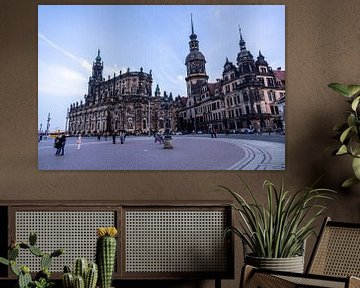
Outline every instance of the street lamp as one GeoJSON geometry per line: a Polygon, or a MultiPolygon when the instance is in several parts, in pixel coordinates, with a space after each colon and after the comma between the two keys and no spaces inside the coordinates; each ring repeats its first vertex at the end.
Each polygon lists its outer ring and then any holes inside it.
{"type": "Polygon", "coordinates": [[[151,97],[151,95],[149,95],[148,100],[148,136],[151,136],[151,111],[150,112],[151,107],[150,103],[151,97]]]}
{"type": "Polygon", "coordinates": [[[164,99],[165,103],[165,107],[167,111],[165,121],[165,128],[164,145],[163,149],[171,149],[173,148],[172,143],[172,137],[170,133],[170,127],[168,127],[170,123],[169,111],[169,100],[167,97],[164,99]]]}

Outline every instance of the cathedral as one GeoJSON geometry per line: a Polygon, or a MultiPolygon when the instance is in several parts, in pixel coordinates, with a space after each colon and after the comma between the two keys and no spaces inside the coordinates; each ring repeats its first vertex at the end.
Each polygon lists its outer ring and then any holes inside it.
{"type": "Polygon", "coordinates": [[[124,131],[130,134],[149,134],[155,131],[159,131],[167,129],[174,131],[177,126],[176,112],[178,108],[179,98],[174,99],[171,92],[169,95],[165,92],[161,96],[159,86],[156,87],[154,97],[152,94],[152,70],[148,73],[144,72],[142,67],[139,71],[132,71],[128,68],[125,73],[120,72],[118,76],[114,73],[113,77],[108,76],[107,81],[103,77],[103,63],[100,54],[99,50],[92,67],[92,74],[89,78],[87,94],[84,95],[84,101],[77,102],[70,105],[68,112],[68,133],[71,135],[76,135],[80,133],[84,135],[112,134],[124,131]]]}
{"type": "Polygon", "coordinates": [[[187,104],[178,110],[179,130],[208,132],[213,129],[220,132],[226,132],[233,131],[237,133],[243,128],[259,131],[280,130],[284,129],[285,79],[285,72],[279,68],[274,72],[260,51],[256,60],[246,47],[246,43],[239,27],[239,34],[240,38],[239,45],[240,50],[237,56],[235,65],[226,57],[222,76],[214,83],[207,82],[209,77],[206,72],[206,60],[199,48],[199,42],[195,33],[193,23],[191,18],[191,32],[189,46],[190,51],[185,60],[187,71],[186,83],[187,87],[187,104]]]}
{"type": "Polygon", "coordinates": [[[136,135],[145,134],[149,135],[155,131],[164,131],[189,133],[194,132],[202,132],[206,133],[213,129],[219,132],[238,132],[244,128],[259,131],[283,130],[285,117],[285,72],[280,67],[274,71],[259,50],[256,60],[246,47],[246,43],[239,27],[239,52],[234,65],[226,56],[222,76],[213,83],[208,81],[209,77],[206,72],[206,59],[199,47],[199,42],[195,33],[193,22],[191,17],[191,32],[189,44],[189,52],[185,60],[187,96],[173,98],[172,93],[161,95],[158,84],[153,95],[152,90],[153,79],[151,70],[147,74],[141,67],[139,71],[132,71],[128,68],[126,72],[112,75],[106,81],[103,77],[103,64],[99,50],[92,67],[92,74],[89,78],[87,94],[84,95],[84,101],[73,103],[68,110],[68,134],[73,135],[81,134],[87,135],[116,133],[122,131],[136,135]]]}

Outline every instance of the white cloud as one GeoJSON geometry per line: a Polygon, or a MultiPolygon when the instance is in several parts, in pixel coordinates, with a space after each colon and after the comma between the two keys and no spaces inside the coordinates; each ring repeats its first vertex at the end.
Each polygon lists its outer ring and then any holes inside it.
{"type": "Polygon", "coordinates": [[[82,74],[78,72],[62,66],[54,66],[46,65],[43,63],[39,63],[38,87],[39,93],[39,98],[45,95],[53,96],[70,97],[84,95],[86,92],[87,79],[82,74]]]}
{"type": "Polygon", "coordinates": [[[64,49],[47,38],[47,37],[40,33],[38,33],[38,35],[39,39],[40,39],[46,43],[51,47],[59,51],[69,58],[80,64],[80,66],[84,68],[89,72],[91,72],[92,68],[92,64],[84,58],[76,56],[73,54],[64,49]]]}

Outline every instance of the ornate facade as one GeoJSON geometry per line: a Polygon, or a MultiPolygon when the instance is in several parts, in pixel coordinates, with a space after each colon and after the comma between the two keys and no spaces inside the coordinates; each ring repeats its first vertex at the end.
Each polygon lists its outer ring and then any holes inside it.
{"type": "Polygon", "coordinates": [[[93,63],[92,74],[89,78],[88,87],[88,93],[84,95],[84,102],[82,101],[71,104],[68,115],[69,124],[68,129],[69,134],[74,135],[80,133],[84,135],[111,133],[122,131],[135,134],[142,134],[167,129],[175,130],[177,125],[177,120],[176,116],[177,104],[171,93],[168,96],[165,91],[161,97],[159,86],[156,87],[155,95],[152,97],[152,72],[145,73],[142,68],[138,71],[132,71],[128,68],[125,74],[120,71],[120,75],[109,76],[107,81],[103,77],[103,63],[100,56],[100,50],[93,63]]]}
{"type": "Polygon", "coordinates": [[[159,85],[152,96],[152,72],[145,73],[142,68],[138,71],[128,71],[109,77],[106,81],[103,77],[103,65],[99,50],[92,69],[92,75],[89,79],[87,93],[84,97],[84,101],[77,102],[71,105],[68,114],[68,132],[73,135],[80,133],[86,135],[98,133],[113,133],[119,131],[125,131],[129,133],[140,134],[166,130],[187,132],[200,131],[207,132],[211,129],[215,129],[220,132],[231,131],[237,131],[242,128],[252,128],[258,131],[267,131],[271,129],[283,129],[285,117],[285,72],[279,68],[274,72],[260,51],[256,60],[247,48],[240,29],[239,53],[234,64],[226,57],[221,78],[214,83],[208,82],[209,77],[206,72],[206,60],[199,48],[199,42],[195,33],[191,17],[191,32],[189,44],[189,52],[185,60],[187,97],[178,97],[174,99],[171,93],[167,95],[165,91],[161,97],[159,85]]]}
{"type": "Polygon", "coordinates": [[[206,132],[213,128],[220,131],[238,130],[242,128],[251,128],[259,130],[278,129],[283,129],[281,110],[279,111],[278,102],[285,99],[285,81],[279,79],[260,52],[256,60],[247,49],[240,29],[240,39],[239,44],[240,48],[235,65],[226,58],[222,76],[216,83],[209,83],[205,65],[206,61],[204,56],[199,49],[199,42],[193,28],[193,23],[191,19],[190,51],[185,61],[187,72],[186,82],[187,86],[187,102],[178,112],[179,130],[194,131],[202,131],[206,132]]]}

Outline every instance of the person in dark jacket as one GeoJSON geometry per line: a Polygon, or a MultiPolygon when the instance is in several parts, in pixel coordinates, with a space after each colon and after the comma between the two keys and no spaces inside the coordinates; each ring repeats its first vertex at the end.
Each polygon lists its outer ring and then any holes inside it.
{"type": "Polygon", "coordinates": [[[60,137],[61,141],[60,156],[63,156],[64,154],[64,150],[66,142],[66,138],[65,134],[61,134],[61,139],[60,137]]]}
{"type": "Polygon", "coordinates": [[[56,148],[56,152],[55,155],[58,156],[60,155],[61,145],[61,135],[57,135],[54,142],[54,148],[56,148]]]}

